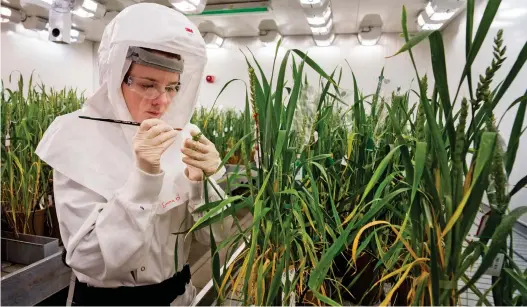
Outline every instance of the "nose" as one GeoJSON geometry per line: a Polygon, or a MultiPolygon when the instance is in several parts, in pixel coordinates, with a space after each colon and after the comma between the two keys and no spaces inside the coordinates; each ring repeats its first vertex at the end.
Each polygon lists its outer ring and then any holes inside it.
{"type": "Polygon", "coordinates": [[[156,98],[152,100],[152,104],[155,105],[165,105],[169,103],[169,99],[167,94],[166,93],[162,93],[156,98]]]}

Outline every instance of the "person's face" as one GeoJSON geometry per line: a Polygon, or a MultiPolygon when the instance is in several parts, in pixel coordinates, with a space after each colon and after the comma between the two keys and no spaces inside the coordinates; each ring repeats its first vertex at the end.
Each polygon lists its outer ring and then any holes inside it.
{"type": "Polygon", "coordinates": [[[123,82],[121,87],[123,95],[129,111],[134,121],[141,122],[147,119],[156,118],[160,118],[167,110],[172,100],[171,96],[176,95],[172,88],[180,81],[180,73],[170,72],[139,64],[133,63],[127,74],[133,79],[131,86],[123,82]],[[154,98],[145,97],[144,93],[153,90],[155,87],[167,92],[161,94],[154,98]]]}

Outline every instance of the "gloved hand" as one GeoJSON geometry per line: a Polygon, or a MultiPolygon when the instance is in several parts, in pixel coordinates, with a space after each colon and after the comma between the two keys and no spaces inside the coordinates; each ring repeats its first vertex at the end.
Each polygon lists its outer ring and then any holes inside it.
{"type": "Polygon", "coordinates": [[[145,172],[152,174],[157,174],[161,172],[160,161],[161,156],[169,146],[173,144],[178,133],[177,131],[160,119],[155,118],[153,119],[148,119],[142,122],[133,140],[133,145],[136,157],[136,162],[138,167],[145,172]]]}
{"type": "MultiPolygon", "coordinates": [[[[197,142],[191,139],[186,139],[181,150],[185,157],[183,157],[182,161],[188,165],[185,173],[190,180],[195,181],[199,181],[203,180],[203,171],[208,176],[212,175],[215,173],[221,162],[219,154],[214,144],[203,135],[202,134],[197,142]]],[[[193,137],[201,133],[198,130],[194,130],[190,132],[193,137]]]]}

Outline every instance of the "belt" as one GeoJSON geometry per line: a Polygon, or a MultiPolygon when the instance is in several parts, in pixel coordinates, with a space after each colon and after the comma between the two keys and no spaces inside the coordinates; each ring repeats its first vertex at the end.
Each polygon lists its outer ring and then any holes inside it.
{"type": "Polygon", "coordinates": [[[190,282],[191,276],[189,265],[187,263],[181,271],[176,273],[170,278],[158,284],[130,287],[107,288],[93,287],[81,282],[76,278],[74,293],[72,300],[72,306],[132,306],[167,306],[179,296],[185,293],[186,285],[190,282]]]}

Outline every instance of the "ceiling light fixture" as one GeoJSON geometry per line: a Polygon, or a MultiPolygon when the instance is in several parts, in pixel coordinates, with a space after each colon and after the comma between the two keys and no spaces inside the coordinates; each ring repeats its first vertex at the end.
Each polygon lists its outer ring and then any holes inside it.
{"type": "Polygon", "coordinates": [[[27,29],[32,30],[39,31],[43,30],[47,32],[46,26],[47,24],[47,20],[37,16],[31,16],[26,19],[23,23],[24,27],[27,29]]]}
{"type": "Polygon", "coordinates": [[[261,31],[260,38],[260,40],[265,47],[270,46],[276,46],[281,39],[282,39],[282,35],[277,31],[273,30],[268,30],[270,31],[261,31]]]}
{"type": "Polygon", "coordinates": [[[71,12],[74,14],[79,17],[84,18],[91,18],[95,16],[93,13],[89,12],[82,8],[80,8],[73,11],[71,12]]]}
{"type": "Polygon", "coordinates": [[[97,18],[101,18],[105,16],[106,12],[107,11],[105,6],[93,0],[84,0],[81,7],[74,11],[72,12],[76,15],[80,17],[89,18],[93,17],[97,18]],[[86,16],[88,17],[83,17],[86,16]]]}
{"type": "Polygon", "coordinates": [[[203,38],[206,44],[207,48],[216,49],[221,48],[222,45],[224,41],[224,38],[217,35],[215,33],[209,32],[210,33],[206,33],[203,38]]]}
{"type": "Polygon", "coordinates": [[[420,29],[423,30],[432,30],[430,31],[438,30],[444,25],[442,24],[426,24],[420,29]]]}
{"type": "Polygon", "coordinates": [[[322,26],[326,24],[328,22],[332,15],[331,6],[328,4],[324,11],[320,14],[321,13],[308,14],[307,19],[309,25],[314,26],[322,26]]]}
{"type": "Polygon", "coordinates": [[[26,14],[22,11],[14,9],[11,8],[6,6],[2,6],[1,8],[0,6],[1,14],[1,22],[3,23],[12,22],[16,23],[24,21],[26,18],[26,14]]]}
{"type": "Polygon", "coordinates": [[[434,6],[431,0],[426,7],[425,10],[427,15],[431,20],[436,21],[444,21],[450,19],[456,13],[457,9],[448,9],[444,11],[442,11],[438,10],[437,6],[434,6]]]}
{"type": "Polygon", "coordinates": [[[205,8],[207,0],[169,0],[170,4],[177,10],[184,14],[198,14],[202,13],[205,8]]]}
{"type": "Polygon", "coordinates": [[[316,45],[320,47],[326,47],[330,46],[333,42],[335,38],[335,34],[333,33],[329,33],[331,34],[321,35],[314,35],[313,37],[316,45]]]}
{"type": "Polygon", "coordinates": [[[34,5],[43,7],[48,9],[50,8],[53,1],[54,0],[20,0],[20,4],[23,8],[24,7],[27,5],[34,5]]]}
{"type": "Polygon", "coordinates": [[[305,8],[319,8],[324,6],[328,0],[300,0],[300,4],[305,8]]]}
{"type": "Polygon", "coordinates": [[[92,0],[84,0],[82,6],[85,9],[92,12],[96,11],[99,4],[96,2],[92,0]]]}
{"type": "Polygon", "coordinates": [[[430,19],[427,14],[423,11],[419,15],[417,19],[418,27],[419,25],[420,30],[439,30],[444,25],[444,21],[435,21],[430,19]]]}
{"type": "Polygon", "coordinates": [[[84,42],[85,38],[85,36],[84,32],[75,30],[72,29],[71,34],[71,43],[80,43],[84,42]],[[78,32],[77,33],[77,35],[74,35],[74,31],[78,32]]]}
{"type": "Polygon", "coordinates": [[[12,10],[9,8],[4,6],[3,5],[0,9],[1,16],[4,17],[11,17],[12,13],[12,10]]]}
{"type": "Polygon", "coordinates": [[[333,25],[333,21],[331,18],[326,25],[319,27],[311,27],[311,30],[314,35],[325,35],[330,33],[332,29],[333,25]]]}
{"type": "Polygon", "coordinates": [[[358,34],[358,39],[360,44],[364,46],[373,46],[377,44],[382,34],[381,27],[374,27],[370,26],[368,27],[362,28],[358,34]]]}

